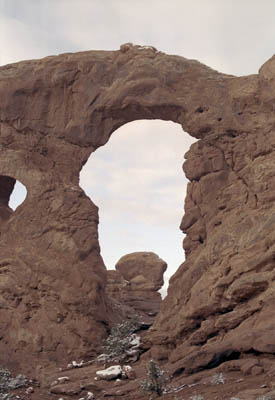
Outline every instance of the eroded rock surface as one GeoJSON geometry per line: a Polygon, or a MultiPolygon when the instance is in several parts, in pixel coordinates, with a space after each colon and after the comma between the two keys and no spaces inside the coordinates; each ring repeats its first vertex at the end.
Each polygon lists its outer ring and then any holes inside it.
{"type": "Polygon", "coordinates": [[[273,57],[260,70],[258,75],[232,80],[240,83],[241,92],[247,95],[247,99],[237,99],[232,90],[232,121],[239,119],[240,128],[228,130],[221,135],[210,136],[194,144],[186,155],[186,159],[183,168],[190,181],[185,204],[185,214],[181,223],[181,228],[187,235],[183,243],[187,258],[170,281],[169,291],[155,325],[150,341],[155,344],[154,354],[169,359],[174,366],[175,373],[192,373],[204,368],[214,367],[228,360],[244,357],[248,354],[259,354],[273,357],[275,348],[275,329],[273,312],[275,304],[274,290],[275,286],[274,259],[275,252],[274,241],[274,195],[275,191],[274,178],[274,123],[271,110],[275,95],[274,88],[275,58],[273,57]],[[253,94],[248,92],[253,86],[256,90],[253,94]],[[251,117],[255,124],[252,129],[250,126],[251,117]]]}
{"type": "Polygon", "coordinates": [[[129,306],[128,313],[139,316],[145,323],[152,323],[160,308],[161,302],[161,296],[158,291],[164,283],[163,276],[167,266],[166,262],[159,258],[155,253],[149,252],[137,252],[124,255],[115,266],[116,270],[111,270],[107,271],[107,281],[106,292],[111,298],[116,300],[124,306],[129,306]]]}
{"type": "Polygon", "coordinates": [[[225,75],[195,61],[162,53],[153,48],[126,44],[117,51],[98,51],[67,54],[0,67],[0,176],[1,217],[0,238],[0,364],[7,366],[25,365],[33,369],[35,364],[76,359],[96,351],[110,319],[105,287],[107,273],[100,255],[97,230],[98,218],[97,209],[79,186],[79,172],[91,153],[107,142],[112,132],[127,122],[138,119],[163,119],[179,123],[188,134],[200,139],[188,152],[184,166],[185,175],[190,180],[181,228],[187,235],[183,244],[187,258],[171,280],[169,290],[147,342],[153,354],[170,362],[177,374],[214,366],[249,352],[273,356],[275,352],[274,295],[275,221],[274,111],[275,97],[275,56],[262,66],[258,74],[242,77],[225,75]],[[29,192],[25,201],[13,214],[8,208],[7,202],[15,179],[21,180],[29,192]]]}

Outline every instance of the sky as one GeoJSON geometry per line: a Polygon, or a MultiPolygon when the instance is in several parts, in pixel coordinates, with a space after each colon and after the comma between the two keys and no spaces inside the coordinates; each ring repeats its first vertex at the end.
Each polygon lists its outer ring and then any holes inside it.
{"type": "MultiPolygon", "coordinates": [[[[142,45],[151,45],[164,52],[198,60],[222,72],[239,76],[257,73],[260,66],[274,54],[275,23],[275,0],[80,0],[0,0],[0,65],[62,53],[89,50],[117,50],[122,43],[131,42],[142,45]]],[[[194,140],[175,123],[155,120],[151,121],[137,121],[124,125],[114,133],[108,143],[91,155],[80,176],[80,185],[99,208],[99,236],[102,256],[108,268],[113,268],[120,257],[134,251],[154,251],[168,263],[167,280],[184,260],[182,245],[183,235],[179,228],[183,212],[187,181],[182,170],[184,155],[194,140]]],[[[17,185],[10,204],[14,209],[24,198],[24,188],[17,185]]]]}

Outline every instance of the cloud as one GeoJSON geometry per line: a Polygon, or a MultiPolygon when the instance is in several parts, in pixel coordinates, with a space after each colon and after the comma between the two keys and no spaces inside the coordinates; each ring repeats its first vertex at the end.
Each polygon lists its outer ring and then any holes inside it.
{"type": "Polygon", "coordinates": [[[240,75],[256,73],[260,65],[274,53],[273,40],[275,29],[273,21],[275,6],[274,0],[254,0],[230,1],[210,0],[206,1],[196,0],[173,0],[169,2],[165,0],[141,0],[137,1],[119,0],[49,0],[30,0],[21,3],[16,0],[2,0],[0,9],[1,17],[1,63],[22,59],[39,57],[62,52],[96,49],[118,49],[121,43],[130,41],[141,44],[151,44],[163,51],[197,59],[223,72],[240,75]]]}
{"type": "Polygon", "coordinates": [[[38,8],[38,4],[30,9],[30,2],[24,2],[24,7],[22,7],[23,2],[16,2],[17,7],[13,6],[16,3],[12,0],[1,2],[5,5],[0,8],[0,30],[1,34],[0,41],[1,48],[0,59],[0,64],[5,64],[27,59],[40,58],[54,53],[63,52],[67,42],[56,35],[55,31],[49,28],[47,17],[47,13],[44,13],[45,7],[40,3],[38,8]]]}
{"type": "Polygon", "coordinates": [[[182,131],[180,126],[172,122],[158,121],[136,121],[126,125],[115,132],[107,145],[97,150],[90,158],[81,173],[80,183],[86,192],[100,208],[105,210],[101,212],[106,218],[119,219],[122,215],[134,221],[141,221],[157,224],[175,220],[178,215],[183,213],[183,207],[187,181],[182,170],[182,165],[184,154],[195,140],[182,131]],[[161,220],[159,214],[163,215],[161,220]]]}

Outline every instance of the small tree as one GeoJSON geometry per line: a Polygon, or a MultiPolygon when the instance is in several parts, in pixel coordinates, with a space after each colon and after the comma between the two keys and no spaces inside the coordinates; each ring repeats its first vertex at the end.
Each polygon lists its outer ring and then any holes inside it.
{"type": "Polygon", "coordinates": [[[132,335],[140,326],[141,324],[138,317],[136,316],[128,320],[127,320],[120,324],[118,324],[111,328],[110,334],[104,342],[103,346],[104,354],[108,355],[109,359],[116,359],[121,363],[123,359],[127,354],[127,352],[132,348],[131,342],[133,338],[132,335]]]}
{"type": "Polygon", "coordinates": [[[160,368],[154,360],[150,360],[150,361],[147,368],[147,378],[142,381],[140,385],[142,391],[148,393],[150,400],[155,393],[159,396],[160,396],[164,393],[166,384],[168,380],[168,378],[166,372],[160,369],[160,368]]]}

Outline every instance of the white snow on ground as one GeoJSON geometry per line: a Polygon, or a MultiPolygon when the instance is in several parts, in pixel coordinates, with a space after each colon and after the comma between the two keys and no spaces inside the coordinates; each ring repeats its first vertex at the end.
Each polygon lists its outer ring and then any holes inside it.
{"type": "Polygon", "coordinates": [[[72,363],[69,363],[67,366],[67,368],[80,368],[84,366],[84,360],[79,361],[81,362],[72,361],[72,363]]]}
{"type": "Polygon", "coordinates": [[[130,345],[134,348],[136,348],[140,346],[141,339],[140,336],[136,335],[137,334],[132,334],[131,337],[130,345]]]}
{"type": "Polygon", "coordinates": [[[110,356],[104,353],[103,353],[99,355],[96,359],[98,363],[103,362],[105,362],[109,360],[110,358],[110,356]]]}
{"type": "Polygon", "coordinates": [[[122,369],[120,365],[115,365],[103,370],[96,371],[96,374],[98,378],[105,380],[111,380],[116,378],[121,375],[122,371],[122,369]]]}

